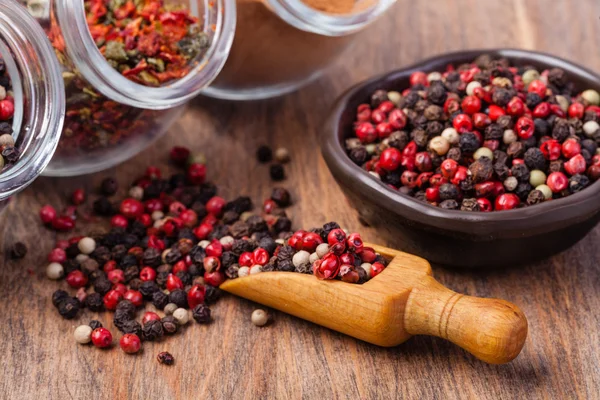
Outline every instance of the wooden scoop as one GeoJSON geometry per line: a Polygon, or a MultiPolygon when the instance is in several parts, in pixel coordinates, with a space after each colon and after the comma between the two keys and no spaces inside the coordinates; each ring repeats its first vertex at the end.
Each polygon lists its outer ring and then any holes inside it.
{"type": "Polygon", "coordinates": [[[268,272],[230,280],[221,285],[221,289],[236,295],[380,346],[395,346],[418,334],[437,336],[451,341],[485,362],[499,364],[511,361],[520,353],[525,341],[528,329],[526,317],[517,306],[504,300],[479,298],[459,294],[448,289],[434,279],[429,263],[422,258],[388,248],[370,244],[366,244],[391,261],[386,269],[376,277],[361,285],[332,280],[328,281],[319,280],[311,275],[288,272],[268,272]]]}

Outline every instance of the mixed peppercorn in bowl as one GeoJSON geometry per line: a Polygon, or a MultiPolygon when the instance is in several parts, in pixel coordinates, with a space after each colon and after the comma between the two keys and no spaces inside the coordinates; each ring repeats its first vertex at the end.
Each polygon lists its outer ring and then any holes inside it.
{"type": "Polygon", "coordinates": [[[371,79],[352,88],[341,97],[334,109],[322,141],[323,154],[333,174],[366,222],[387,228],[400,248],[440,263],[465,266],[502,265],[532,261],[565,249],[585,235],[598,221],[597,191],[598,167],[597,143],[600,79],[590,71],[553,56],[521,50],[492,50],[454,53],[436,57],[414,66],[371,79]]]}

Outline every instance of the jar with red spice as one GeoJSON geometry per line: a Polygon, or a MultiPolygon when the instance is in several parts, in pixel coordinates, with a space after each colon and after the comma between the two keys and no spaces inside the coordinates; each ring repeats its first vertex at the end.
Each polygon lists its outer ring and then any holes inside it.
{"type": "Polygon", "coordinates": [[[12,196],[27,186],[40,175],[51,159],[58,143],[62,127],[65,107],[64,88],[59,65],[54,56],[52,47],[46,38],[43,31],[25,9],[8,0],[1,0],[0,5],[0,61],[2,65],[0,69],[0,103],[1,157],[4,159],[0,168],[0,211],[4,208],[12,196]],[[13,149],[9,155],[6,151],[9,147],[13,149]]]}

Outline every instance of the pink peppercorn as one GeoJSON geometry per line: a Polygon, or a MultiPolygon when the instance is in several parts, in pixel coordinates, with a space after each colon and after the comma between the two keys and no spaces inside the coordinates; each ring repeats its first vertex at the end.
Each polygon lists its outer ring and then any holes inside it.
{"type": "Polygon", "coordinates": [[[187,294],[187,298],[188,304],[190,309],[192,309],[198,305],[204,303],[205,299],[205,294],[206,290],[203,285],[195,285],[190,288],[187,294]]]}
{"type": "Polygon", "coordinates": [[[141,340],[136,334],[128,333],[121,338],[119,343],[121,348],[125,353],[130,354],[135,354],[140,350],[141,346],[141,340]]]}
{"type": "Polygon", "coordinates": [[[567,188],[568,186],[568,179],[564,173],[560,172],[554,172],[548,175],[546,183],[553,193],[558,193],[567,188]]]}
{"type": "Polygon", "coordinates": [[[143,281],[151,281],[155,280],[156,276],[156,272],[153,268],[149,267],[144,267],[140,272],[140,279],[143,281]]]}
{"type": "Polygon", "coordinates": [[[54,248],[48,255],[48,261],[51,262],[55,262],[60,264],[64,263],[67,259],[66,252],[61,248],[54,248]]]}
{"type": "Polygon", "coordinates": [[[204,164],[194,163],[188,167],[187,173],[187,177],[188,181],[192,184],[199,185],[205,182],[206,174],[206,167],[204,164]]]}
{"type": "Polygon", "coordinates": [[[116,290],[112,289],[104,295],[103,299],[104,305],[107,310],[115,310],[118,304],[123,298],[123,294],[116,290]]]}
{"type": "Polygon", "coordinates": [[[161,319],[159,315],[153,312],[147,311],[149,312],[145,312],[142,318],[142,325],[146,325],[148,322],[153,321],[160,321],[160,319],[161,319]]]}
{"type": "Polygon", "coordinates": [[[86,286],[88,279],[86,275],[81,271],[79,270],[74,270],[69,273],[66,278],[67,283],[72,287],[76,289],[86,286]]]}
{"type": "Polygon", "coordinates": [[[514,209],[520,204],[520,200],[518,196],[512,193],[506,193],[497,197],[495,203],[495,210],[497,211],[514,209]]]}
{"type": "Polygon", "coordinates": [[[180,278],[173,274],[169,274],[167,278],[166,284],[166,288],[170,291],[172,291],[176,289],[181,289],[185,288],[180,278]]]}
{"type": "Polygon", "coordinates": [[[85,200],[85,192],[84,190],[80,188],[81,189],[77,189],[72,193],[71,200],[74,205],[78,205],[82,204],[85,200]]]}
{"type": "Polygon", "coordinates": [[[94,345],[99,348],[106,348],[112,345],[112,335],[108,329],[102,327],[94,330],[91,335],[91,340],[94,345]]]}

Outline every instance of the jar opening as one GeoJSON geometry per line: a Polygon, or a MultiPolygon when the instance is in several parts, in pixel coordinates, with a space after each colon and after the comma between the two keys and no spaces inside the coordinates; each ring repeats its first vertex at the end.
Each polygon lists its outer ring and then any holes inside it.
{"type": "Polygon", "coordinates": [[[169,1],[165,3],[184,7],[201,22],[202,32],[210,45],[206,50],[193,60],[188,73],[177,79],[171,80],[160,86],[150,86],[132,81],[113,67],[97,47],[86,20],[85,0],[57,0],[53,12],[61,30],[68,53],[80,73],[105,96],[115,101],[131,106],[146,109],[166,109],[182,104],[195,96],[217,76],[225,61],[232,43],[235,26],[235,0],[193,0],[169,1]]]}

